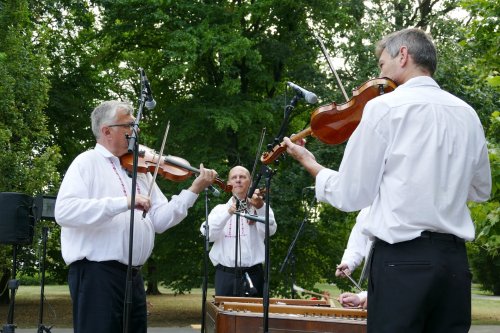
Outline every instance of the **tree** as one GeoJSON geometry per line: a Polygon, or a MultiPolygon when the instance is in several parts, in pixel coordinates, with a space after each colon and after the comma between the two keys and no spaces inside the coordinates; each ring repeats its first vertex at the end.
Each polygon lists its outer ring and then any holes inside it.
{"type": "Polygon", "coordinates": [[[472,14],[464,29],[465,38],[459,43],[471,53],[470,62],[464,65],[473,73],[470,90],[480,97],[485,106],[486,113],[489,117],[489,123],[486,127],[486,131],[492,175],[492,191],[490,201],[480,204],[470,204],[471,213],[476,224],[476,241],[469,246],[471,254],[470,261],[475,274],[475,280],[481,284],[483,289],[492,291],[496,295],[500,295],[500,282],[498,278],[500,271],[500,171],[500,130],[499,95],[500,79],[498,71],[499,65],[498,53],[500,34],[498,30],[498,14],[500,10],[500,4],[496,1],[487,0],[483,1],[471,0],[463,0],[460,5],[472,14]],[[483,88],[486,84],[492,92],[487,95],[494,97],[484,100],[483,92],[488,90],[483,88]]]}
{"type": "MultiPolygon", "coordinates": [[[[461,22],[447,16],[457,5],[458,1],[373,1],[368,4],[361,0],[351,1],[348,6],[341,2],[328,1],[250,0],[228,1],[170,1],[102,0],[90,1],[47,0],[30,3],[31,17],[50,63],[50,70],[46,71],[51,84],[46,111],[52,130],[52,142],[60,146],[64,157],[58,171],[62,174],[78,153],[95,145],[89,126],[89,113],[98,102],[111,98],[128,100],[135,103],[139,94],[138,68],[143,67],[148,75],[157,104],[156,109],[143,113],[140,142],[158,150],[167,121],[171,122],[166,153],[184,158],[196,167],[202,162],[208,167],[216,169],[223,178],[231,167],[237,164],[253,167],[262,128],[267,128],[263,143],[274,145],[282,120],[284,107],[294,92],[287,91],[285,82],[292,81],[317,93],[323,103],[342,102],[343,97],[324,61],[312,32],[321,35],[334,58],[344,60],[337,70],[343,83],[352,87],[377,76],[377,65],[372,46],[385,33],[405,27],[417,26],[429,30],[439,44],[440,65],[436,79],[446,89],[468,101],[476,108],[486,128],[494,101],[493,92],[484,85],[476,82],[474,68],[463,65],[466,58],[478,56],[460,45],[466,38],[459,28],[461,22]]],[[[159,280],[180,293],[200,285],[203,242],[198,230],[205,217],[204,200],[199,200],[185,221],[157,238],[149,280],[152,285],[159,280]]],[[[298,243],[295,279],[309,290],[321,277],[333,282],[334,265],[340,260],[355,214],[346,214],[320,203],[315,211],[316,215],[306,226],[298,243]]],[[[314,181],[295,163],[286,158],[275,168],[270,195],[278,222],[278,231],[271,241],[272,291],[286,295],[289,288],[288,276],[279,274],[278,270],[299,224],[304,218],[309,195],[302,190],[314,181]]],[[[345,146],[328,146],[311,137],[309,147],[324,165],[337,168],[345,146]]],[[[284,134],[296,133],[308,126],[311,114],[317,107],[301,102],[294,108],[284,134]]],[[[169,197],[187,185],[159,180],[160,186],[169,197]]],[[[215,205],[227,198],[211,198],[210,205],[215,205]]]]}
{"type": "MultiPolygon", "coordinates": [[[[0,180],[0,191],[5,192],[20,192],[30,195],[45,193],[52,190],[57,186],[59,178],[56,167],[60,159],[59,148],[50,144],[50,134],[47,128],[47,118],[43,112],[48,100],[49,83],[45,75],[49,65],[44,52],[44,46],[37,38],[30,20],[27,1],[19,1],[9,0],[0,2],[0,30],[4,33],[0,34],[0,74],[2,78],[0,85],[0,93],[2,97],[2,102],[0,106],[0,145],[4,153],[0,157],[0,170],[3,176],[0,180]]],[[[0,250],[2,254],[0,264],[4,277],[9,275],[12,264],[9,248],[2,246],[0,250]]],[[[32,264],[35,260],[29,251],[21,251],[19,258],[20,262],[32,264]]],[[[8,293],[1,297],[2,302],[8,302],[8,293]]],[[[4,290],[5,284],[2,284],[0,290],[4,290]]],[[[0,279],[5,283],[6,278],[0,279]]]]}

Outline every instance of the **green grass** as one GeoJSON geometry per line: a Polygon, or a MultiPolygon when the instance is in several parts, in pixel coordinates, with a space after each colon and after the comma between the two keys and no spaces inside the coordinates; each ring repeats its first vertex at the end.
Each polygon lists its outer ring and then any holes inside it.
{"type": "MultiPolygon", "coordinates": [[[[150,315],[148,319],[150,327],[188,326],[194,324],[200,324],[201,318],[201,308],[202,294],[200,289],[195,289],[189,294],[175,296],[171,290],[160,288],[162,295],[148,297],[150,315]]],[[[71,302],[67,286],[46,286],[43,324],[62,328],[72,326],[72,317],[71,302]]],[[[20,286],[16,296],[14,322],[19,328],[29,328],[36,327],[38,323],[40,301],[40,288],[36,286],[20,286]]],[[[486,294],[473,288],[472,309],[473,325],[500,325],[500,298],[488,299],[475,297],[475,295],[482,296],[486,294]]],[[[334,286],[326,284],[319,284],[315,286],[320,290],[329,291],[333,298],[339,295],[339,290],[334,286]]],[[[0,305],[0,324],[6,323],[8,306],[0,305]]],[[[214,289],[208,289],[208,299],[212,299],[214,289]]]]}

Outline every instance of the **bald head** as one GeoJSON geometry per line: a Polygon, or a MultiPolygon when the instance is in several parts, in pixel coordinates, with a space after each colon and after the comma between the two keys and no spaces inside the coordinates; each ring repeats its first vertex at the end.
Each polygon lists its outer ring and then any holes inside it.
{"type": "Polygon", "coordinates": [[[242,166],[236,166],[232,168],[229,173],[229,178],[231,178],[231,174],[239,172],[244,173],[250,178],[250,174],[249,170],[242,166]]]}
{"type": "Polygon", "coordinates": [[[232,185],[233,187],[232,191],[234,195],[241,199],[245,198],[251,183],[250,172],[245,167],[241,166],[235,166],[230,170],[228,178],[228,183],[232,185]]]}

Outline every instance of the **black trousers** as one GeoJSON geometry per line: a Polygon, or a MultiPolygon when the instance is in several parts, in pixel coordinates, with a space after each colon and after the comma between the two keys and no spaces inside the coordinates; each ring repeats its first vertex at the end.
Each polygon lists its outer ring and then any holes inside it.
{"type": "Polygon", "coordinates": [[[392,245],[376,239],[372,260],[368,290],[368,319],[367,324],[369,333],[392,333],[396,332],[415,333],[468,333],[471,323],[471,280],[472,276],[469,269],[464,241],[452,235],[424,232],[421,237],[410,241],[393,244],[392,245]]]}
{"type": "MultiPolygon", "coordinates": [[[[123,333],[123,326],[124,297],[126,284],[126,270],[127,266],[115,261],[111,262],[94,262],[84,259],[71,264],[69,271],[68,280],[73,306],[73,325],[75,333],[123,333]]],[[[146,297],[144,283],[140,271],[133,270],[132,303],[129,320],[129,332],[147,333],[147,316],[146,297]]]]}
{"type": "Polygon", "coordinates": [[[215,283],[215,292],[216,296],[234,296],[241,297],[246,296],[259,297],[263,297],[264,275],[262,264],[260,264],[247,268],[241,268],[241,270],[235,270],[234,267],[227,267],[219,265],[216,266],[215,283]],[[251,294],[249,289],[248,282],[245,277],[246,272],[249,276],[253,285],[256,290],[256,294],[251,294]],[[235,288],[235,283],[236,285],[236,291],[235,288]]]}

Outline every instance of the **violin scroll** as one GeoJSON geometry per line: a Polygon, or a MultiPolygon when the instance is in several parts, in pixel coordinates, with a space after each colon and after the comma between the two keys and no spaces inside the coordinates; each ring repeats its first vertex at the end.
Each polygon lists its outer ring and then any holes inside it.
{"type": "MultiPolygon", "coordinates": [[[[286,151],[286,147],[284,143],[282,142],[274,147],[269,151],[264,152],[261,156],[261,161],[262,163],[267,165],[275,161],[281,155],[286,151]]],[[[293,142],[295,142],[310,135],[311,135],[312,131],[310,126],[304,130],[298,133],[291,136],[290,139],[293,142]]]]}

